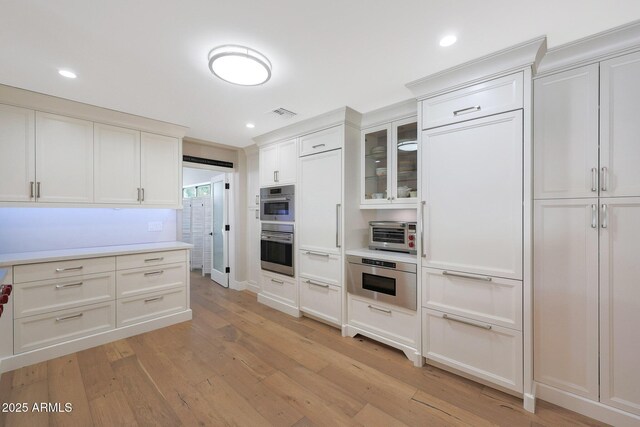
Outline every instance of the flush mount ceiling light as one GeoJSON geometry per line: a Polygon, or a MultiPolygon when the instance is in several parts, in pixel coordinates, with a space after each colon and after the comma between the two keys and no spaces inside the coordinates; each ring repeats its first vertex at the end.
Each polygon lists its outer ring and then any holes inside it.
{"type": "Polygon", "coordinates": [[[399,142],[397,148],[401,151],[417,151],[417,141],[415,140],[407,140],[409,141],[405,141],[399,142]]]}
{"type": "Polygon", "coordinates": [[[208,57],[210,71],[219,78],[229,83],[246,86],[254,86],[263,84],[270,79],[272,66],[270,62],[265,56],[253,49],[244,46],[234,45],[225,45],[214,48],[210,51],[208,57]]]}
{"type": "Polygon", "coordinates": [[[457,37],[454,35],[447,35],[441,39],[439,44],[443,47],[447,47],[452,45],[457,41],[457,37]]]}
{"type": "Polygon", "coordinates": [[[75,73],[69,70],[61,69],[59,69],[58,72],[61,76],[72,79],[74,79],[78,76],[75,73]]]}

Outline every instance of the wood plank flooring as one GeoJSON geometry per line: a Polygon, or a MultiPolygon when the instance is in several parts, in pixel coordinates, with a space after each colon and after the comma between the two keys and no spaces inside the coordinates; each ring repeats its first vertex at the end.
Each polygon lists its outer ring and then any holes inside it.
{"type": "Polygon", "coordinates": [[[523,411],[521,400],[433,367],[416,368],[398,351],[364,338],[343,338],[338,330],[307,318],[296,319],[259,304],[254,294],[227,290],[196,274],[192,274],[192,321],[115,342],[3,374],[0,383],[0,402],[27,402],[31,407],[35,402],[72,403],[71,413],[58,412],[0,413],[0,426],[37,426],[58,425],[81,426],[223,426],[327,426],[491,426],[594,426],[603,424],[539,400],[536,415],[523,411]]]}

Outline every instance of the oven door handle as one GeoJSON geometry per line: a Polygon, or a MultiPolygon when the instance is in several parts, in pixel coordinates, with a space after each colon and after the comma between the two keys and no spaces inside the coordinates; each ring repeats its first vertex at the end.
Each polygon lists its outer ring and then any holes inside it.
{"type": "Polygon", "coordinates": [[[275,202],[286,201],[290,201],[290,198],[286,197],[279,197],[277,198],[266,198],[264,199],[264,203],[275,202]]]}

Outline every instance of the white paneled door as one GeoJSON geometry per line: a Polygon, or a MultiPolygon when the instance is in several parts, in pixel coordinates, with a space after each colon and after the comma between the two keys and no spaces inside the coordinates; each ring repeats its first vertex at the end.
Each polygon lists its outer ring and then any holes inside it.
{"type": "Polygon", "coordinates": [[[599,224],[598,198],[582,199],[541,200],[534,202],[534,300],[534,376],[536,381],[594,400],[598,400],[598,231],[599,224]]]}
{"type": "Polygon", "coordinates": [[[600,304],[600,344],[601,402],[640,415],[640,370],[637,365],[640,358],[640,311],[638,305],[640,301],[640,263],[637,258],[640,253],[640,197],[628,198],[600,199],[600,304]]]}
{"type": "MultiPolygon", "coordinates": [[[[211,255],[212,259],[211,264],[211,279],[224,287],[229,287],[229,275],[227,271],[228,263],[228,237],[229,231],[225,229],[228,222],[228,191],[225,187],[226,179],[226,174],[222,174],[215,177],[211,182],[212,206],[213,238],[211,239],[212,245],[211,255]]],[[[211,221],[211,218],[206,219],[211,221]]]]}
{"type": "Polygon", "coordinates": [[[35,201],[35,111],[6,105],[0,105],[0,201],[35,201]]]}
{"type": "Polygon", "coordinates": [[[423,131],[422,164],[424,168],[422,176],[423,197],[426,202],[424,211],[426,267],[522,280],[522,220],[523,162],[522,111],[518,110],[484,118],[423,131]]]}

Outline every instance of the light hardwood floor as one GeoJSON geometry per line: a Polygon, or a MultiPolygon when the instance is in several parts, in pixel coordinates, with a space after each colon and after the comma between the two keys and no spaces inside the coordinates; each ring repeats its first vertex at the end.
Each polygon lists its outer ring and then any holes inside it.
{"type": "Polygon", "coordinates": [[[71,413],[0,413],[0,426],[93,425],[115,426],[158,425],[319,426],[338,425],[389,426],[486,426],[493,425],[516,426],[603,425],[585,417],[540,401],[535,415],[523,411],[521,400],[432,367],[416,368],[398,351],[364,338],[343,338],[338,330],[307,318],[296,319],[257,303],[255,295],[224,289],[193,273],[191,304],[195,318],[191,321],[87,350],[3,374],[0,383],[0,402],[69,402],[74,405],[71,413]]]}

